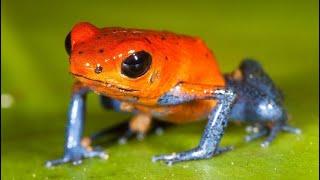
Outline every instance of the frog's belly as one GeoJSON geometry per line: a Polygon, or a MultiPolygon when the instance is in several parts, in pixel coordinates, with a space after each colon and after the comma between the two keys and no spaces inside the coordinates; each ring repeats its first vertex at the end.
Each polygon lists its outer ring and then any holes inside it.
{"type": "Polygon", "coordinates": [[[186,123],[201,120],[207,118],[208,114],[211,112],[212,108],[216,105],[216,101],[212,100],[198,100],[200,101],[195,101],[179,105],[169,106],[165,106],[149,107],[138,105],[134,105],[134,108],[140,112],[150,114],[154,117],[158,119],[174,123],[186,123]]]}

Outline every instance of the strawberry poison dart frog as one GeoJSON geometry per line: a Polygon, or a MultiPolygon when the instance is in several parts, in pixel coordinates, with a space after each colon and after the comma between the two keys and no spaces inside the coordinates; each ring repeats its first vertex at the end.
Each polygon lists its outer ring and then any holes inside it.
{"type": "Polygon", "coordinates": [[[127,127],[122,136],[122,140],[133,136],[146,134],[151,129],[153,119],[179,124],[197,121],[207,118],[207,123],[198,146],[186,151],[171,154],[157,155],[151,158],[154,162],[163,161],[170,165],[178,162],[202,159],[208,159],[231,149],[231,147],[220,147],[220,142],[229,121],[238,121],[250,124],[253,129],[245,139],[249,141],[265,136],[267,137],[260,146],[265,147],[271,143],[279,132],[284,131],[300,134],[300,130],[288,125],[288,117],[287,112],[283,105],[283,95],[257,61],[250,59],[245,59],[235,71],[225,74],[220,72],[216,59],[210,50],[200,38],[177,34],[165,31],[158,31],[123,28],[98,28],[89,23],[83,22],[75,25],[66,38],[65,43],[66,49],[69,55],[70,72],[75,79],[68,113],[64,151],[64,155],[59,159],[45,162],[47,167],[70,162],[76,165],[81,163],[83,159],[95,157],[106,158],[107,154],[102,150],[91,146],[92,142],[103,135],[117,131],[122,125],[127,127]],[[105,129],[89,137],[82,137],[84,126],[86,93],[93,92],[99,95],[103,106],[112,110],[131,112],[133,117],[125,124],[105,129]]]}

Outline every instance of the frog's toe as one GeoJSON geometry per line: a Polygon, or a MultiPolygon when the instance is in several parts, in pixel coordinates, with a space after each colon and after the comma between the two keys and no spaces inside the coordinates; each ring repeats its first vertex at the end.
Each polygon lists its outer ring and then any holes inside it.
{"type": "Polygon", "coordinates": [[[50,160],[45,163],[45,166],[48,168],[62,164],[69,162],[71,160],[67,157],[65,157],[63,158],[54,160],[50,160]]]}
{"type": "Polygon", "coordinates": [[[204,154],[201,152],[197,153],[196,151],[195,153],[189,152],[183,152],[181,153],[176,153],[168,154],[153,156],[152,158],[152,162],[162,161],[168,165],[169,166],[173,165],[175,163],[185,161],[201,159],[207,159],[213,156],[211,155],[213,154],[204,154]]]}
{"type": "Polygon", "coordinates": [[[170,154],[166,154],[154,156],[152,158],[152,162],[162,161],[166,163],[169,167],[170,166],[175,163],[177,162],[184,161],[181,157],[181,153],[174,153],[170,154]]]}
{"type": "Polygon", "coordinates": [[[171,153],[173,154],[169,154],[157,155],[152,157],[152,162],[163,161],[169,161],[175,158],[176,158],[177,154],[176,156],[176,153],[171,153]]]}
{"type": "Polygon", "coordinates": [[[109,155],[104,151],[100,148],[96,147],[98,148],[93,149],[95,150],[90,150],[85,152],[84,157],[87,158],[98,157],[102,159],[106,159],[105,160],[109,158],[109,155]]]}
{"type": "Polygon", "coordinates": [[[225,147],[221,147],[223,148],[218,147],[214,152],[204,149],[200,148],[195,148],[191,150],[178,153],[167,154],[154,156],[152,157],[152,161],[155,162],[159,161],[163,161],[168,165],[170,166],[171,165],[178,162],[194,160],[203,159],[207,159],[219,154],[229,151],[233,149],[233,146],[229,146],[225,147]]]}
{"type": "Polygon", "coordinates": [[[53,160],[47,161],[45,164],[46,167],[48,168],[59,165],[67,163],[72,163],[74,165],[80,165],[82,163],[82,159],[80,158],[75,158],[73,159],[69,157],[62,157],[64,158],[53,160]]]}
{"type": "Polygon", "coordinates": [[[261,142],[261,147],[266,148],[264,147],[268,147],[278,134],[279,133],[282,131],[283,131],[295,134],[301,134],[301,130],[298,128],[293,127],[287,124],[278,124],[270,128],[269,132],[266,139],[262,144],[261,142]]]}
{"type": "Polygon", "coordinates": [[[228,146],[224,147],[217,147],[219,148],[215,151],[214,155],[216,155],[226,152],[230,151],[234,149],[234,146],[228,146]]]}
{"type": "Polygon", "coordinates": [[[90,150],[85,148],[81,146],[82,147],[75,147],[67,150],[67,151],[63,157],[64,158],[53,160],[47,161],[45,164],[46,167],[51,167],[56,166],[62,164],[68,163],[72,163],[73,165],[77,165],[81,164],[83,159],[88,158],[98,157],[102,159],[108,159],[108,154],[103,151],[103,150],[99,148],[91,149],[90,150]]]}
{"type": "MultiPolygon", "coordinates": [[[[125,144],[127,143],[129,139],[132,139],[135,135],[138,140],[138,134],[140,133],[132,131],[131,129],[127,129],[123,135],[118,138],[118,143],[121,144],[125,144]]],[[[140,135],[143,137],[139,138],[142,140],[144,136],[145,135],[140,135]]]]}
{"type": "Polygon", "coordinates": [[[283,131],[295,134],[301,134],[302,133],[301,129],[297,128],[291,126],[286,124],[287,125],[283,125],[282,128],[283,131]]]}
{"type": "Polygon", "coordinates": [[[245,141],[248,142],[252,141],[261,137],[267,135],[268,132],[267,129],[262,129],[264,130],[260,130],[259,132],[252,133],[246,136],[245,137],[245,141]]]}

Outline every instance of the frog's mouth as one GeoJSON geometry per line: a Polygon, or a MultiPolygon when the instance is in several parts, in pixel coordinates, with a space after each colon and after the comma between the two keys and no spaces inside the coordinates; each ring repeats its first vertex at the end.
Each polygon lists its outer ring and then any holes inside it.
{"type": "Polygon", "coordinates": [[[138,90],[125,87],[122,87],[118,86],[106,81],[96,80],[98,79],[92,79],[85,76],[73,73],[71,73],[73,76],[86,79],[87,80],[96,82],[100,84],[102,84],[108,88],[114,88],[120,91],[121,92],[136,92],[140,90],[138,90]]]}

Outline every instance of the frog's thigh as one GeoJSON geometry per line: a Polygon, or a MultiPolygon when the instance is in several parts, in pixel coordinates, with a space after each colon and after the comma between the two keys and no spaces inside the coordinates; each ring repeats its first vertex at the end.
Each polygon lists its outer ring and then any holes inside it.
{"type": "Polygon", "coordinates": [[[131,120],[129,126],[130,126],[130,130],[134,132],[137,132],[145,134],[147,133],[151,126],[152,119],[151,115],[144,113],[138,113],[140,114],[136,114],[131,120]]]}

